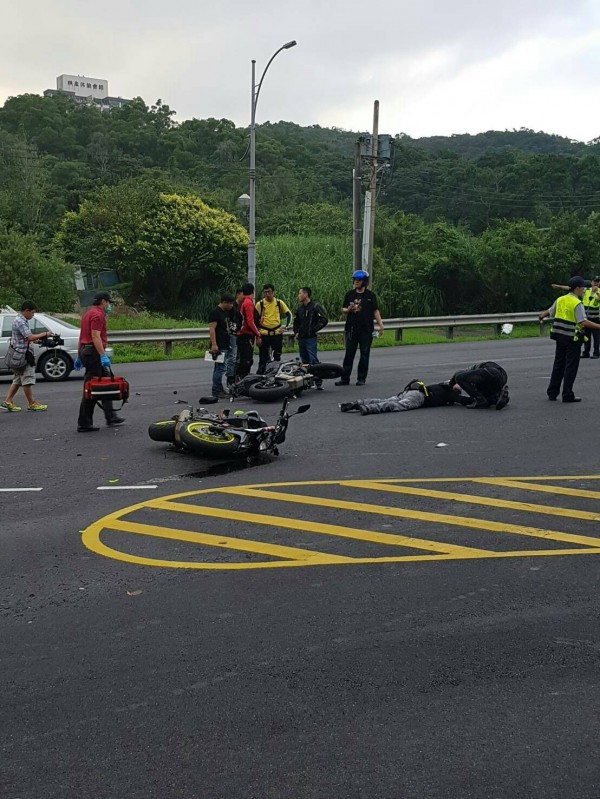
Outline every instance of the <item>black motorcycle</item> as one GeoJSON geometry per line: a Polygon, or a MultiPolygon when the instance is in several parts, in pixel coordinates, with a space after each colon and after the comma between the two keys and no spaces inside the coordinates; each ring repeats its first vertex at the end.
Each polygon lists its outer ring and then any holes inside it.
{"type": "MultiPolygon", "coordinates": [[[[310,405],[302,405],[293,413],[288,412],[289,400],[286,396],[274,425],[270,425],[255,411],[233,411],[226,409],[218,413],[211,413],[202,408],[195,410],[190,405],[169,420],[156,422],[149,426],[148,433],[152,440],[169,443],[179,451],[188,452],[210,458],[237,457],[253,458],[262,455],[279,455],[278,445],[285,441],[286,433],[290,418],[295,415],[304,413],[309,410],[310,405]]],[[[180,400],[178,404],[188,404],[180,400]]]]}
{"type": "Polygon", "coordinates": [[[286,397],[296,397],[303,391],[315,387],[318,380],[339,378],[342,374],[342,367],[336,364],[320,363],[311,365],[302,363],[298,360],[292,361],[272,362],[268,364],[264,375],[249,375],[230,387],[230,401],[240,396],[247,396],[253,399],[266,402],[278,401],[286,397]]]}

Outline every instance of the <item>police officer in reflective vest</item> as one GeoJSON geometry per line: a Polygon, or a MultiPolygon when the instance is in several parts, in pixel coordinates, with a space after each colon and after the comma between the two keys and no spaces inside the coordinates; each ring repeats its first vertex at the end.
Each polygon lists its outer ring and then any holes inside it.
{"type": "Polygon", "coordinates": [[[583,328],[600,330],[600,324],[587,319],[582,299],[586,281],[579,276],[569,279],[569,293],[557,299],[550,309],[542,312],[539,316],[540,323],[547,317],[553,318],[551,337],[556,343],[555,356],[551,378],[547,390],[548,398],[554,402],[557,398],[562,385],[562,401],[567,403],[580,402],[581,398],[574,396],[573,387],[579,366],[581,345],[583,337],[583,328]]]}
{"type": "MultiPolygon", "coordinates": [[[[592,321],[600,324],[600,277],[594,277],[591,282],[591,287],[586,289],[583,298],[583,302],[587,318],[592,321]]],[[[593,329],[584,345],[584,349],[581,355],[582,358],[590,358],[590,354],[592,339],[594,346],[591,358],[596,359],[600,358],[600,330],[593,329]]]]}

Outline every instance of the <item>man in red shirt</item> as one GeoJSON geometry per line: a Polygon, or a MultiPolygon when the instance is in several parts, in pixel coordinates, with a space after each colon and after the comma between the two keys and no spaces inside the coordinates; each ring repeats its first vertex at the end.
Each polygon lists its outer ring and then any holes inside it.
{"type": "Polygon", "coordinates": [[[237,378],[241,379],[245,377],[250,373],[253,363],[253,349],[255,341],[258,346],[261,346],[262,339],[258,328],[255,322],[254,289],[254,284],[247,283],[242,286],[243,299],[239,310],[242,320],[241,326],[237,333],[238,351],[237,378]]]}
{"type": "MultiPolygon", "coordinates": [[[[101,290],[94,297],[92,307],[82,316],[78,349],[79,358],[85,368],[84,383],[92,378],[102,376],[105,369],[110,369],[111,363],[106,351],[107,341],[107,335],[106,314],[112,310],[110,293],[101,290]]],[[[93,425],[93,416],[96,400],[88,399],[84,397],[81,401],[77,428],[78,432],[87,432],[98,431],[99,427],[93,425]]],[[[105,400],[100,403],[105,415],[107,426],[116,426],[122,424],[125,420],[117,415],[113,407],[112,401],[105,400]]]]}

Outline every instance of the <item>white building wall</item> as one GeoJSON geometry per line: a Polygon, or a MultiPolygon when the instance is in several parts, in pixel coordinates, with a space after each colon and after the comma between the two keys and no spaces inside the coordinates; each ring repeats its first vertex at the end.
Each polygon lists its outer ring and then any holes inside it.
{"type": "Polygon", "coordinates": [[[76,97],[92,97],[96,99],[105,99],[108,95],[108,81],[104,79],[100,79],[79,75],[72,75],[64,74],[57,77],[57,90],[74,93],[76,97]]]}

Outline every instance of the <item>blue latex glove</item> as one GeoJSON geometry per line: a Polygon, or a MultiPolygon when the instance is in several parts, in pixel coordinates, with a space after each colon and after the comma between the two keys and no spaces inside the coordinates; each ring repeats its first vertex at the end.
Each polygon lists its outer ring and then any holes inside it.
{"type": "Polygon", "coordinates": [[[77,371],[81,370],[83,367],[82,361],[78,355],[74,363],[74,369],[77,371]]]}
{"type": "Polygon", "coordinates": [[[101,365],[106,368],[110,368],[111,364],[110,358],[105,354],[103,354],[100,358],[101,365]]]}

